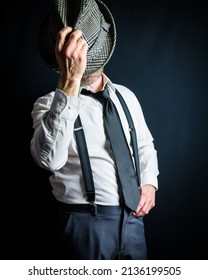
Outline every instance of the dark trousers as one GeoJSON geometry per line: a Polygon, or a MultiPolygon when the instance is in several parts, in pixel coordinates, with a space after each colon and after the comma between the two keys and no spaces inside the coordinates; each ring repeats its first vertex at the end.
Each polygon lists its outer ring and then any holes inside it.
{"type": "Polygon", "coordinates": [[[144,228],[143,218],[135,218],[130,210],[117,206],[97,206],[97,213],[92,212],[87,205],[83,205],[77,206],[58,203],[58,211],[59,251],[59,259],[78,260],[142,260],[147,259],[146,244],[144,228]]]}

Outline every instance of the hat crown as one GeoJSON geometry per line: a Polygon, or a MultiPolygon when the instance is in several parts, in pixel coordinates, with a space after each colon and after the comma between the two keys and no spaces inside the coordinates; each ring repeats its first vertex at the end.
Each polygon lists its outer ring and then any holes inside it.
{"type": "Polygon", "coordinates": [[[83,5],[87,5],[85,4],[90,0],[53,0],[51,5],[51,9],[56,13],[57,13],[64,26],[74,26],[76,20],[81,10],[83,5]]]}
{"type": "Polygon", "coordinates": [[[82,32],[82,36],[86,41],[88,45],[87,58],[87,64],[85,74],[89,74],[97,70],[102,67],[104,67],[110,58],[114,50],[116,41],[116,30],[114,20],[111,13],[105,4],[99,0],[52,0],[51,8],[45,19],[43,21],[39,34],[39,47],[41,55],[49,66],[53,69],[59,72],[59,67],[55,57],[54,48],[58,32],[65,26],[70,26],[74,29],[80,29],[82,32]]]}
{"type": "Polygon", "coordinates": [[[104,40],[106,40],[107,33],[110,27],[110,23],[109,25],[105,20],[104,17],[100,11],[98,6],[96,2],[93,0],[85,0],[82,4],[79,15],[74,27],[75,29],[79,29],[82,31],[82,35],[88,44],[88,55],[93,51],[97,52],[102,47],[104,40]]]}

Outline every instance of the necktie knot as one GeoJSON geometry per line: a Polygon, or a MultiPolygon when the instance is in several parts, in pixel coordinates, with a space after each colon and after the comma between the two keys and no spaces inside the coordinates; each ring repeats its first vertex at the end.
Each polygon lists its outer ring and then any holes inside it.
{"type": "Polygon", "coordinates": [[[108,99],[106,100],[110,99],[109,91],[108,90],[106,86],[103,90],[97,93],[98,94],[98,98],[99,98],[108,99]]]}
{"type": "Polygon", "coordinates": [[[110,99],[110,96],[106,85],[104,88],[104,89],[98,92],[94,93],[89,90],[88,90],[84,88],[82,89],[81,94],[82,94],[93,97],[101,101],[102,100],[106,100],[110,99]]]}

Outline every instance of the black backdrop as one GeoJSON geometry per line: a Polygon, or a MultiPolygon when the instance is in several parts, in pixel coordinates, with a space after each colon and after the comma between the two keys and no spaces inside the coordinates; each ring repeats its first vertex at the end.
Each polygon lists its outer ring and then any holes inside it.
{"type": "MultiPolygon", "coordinates": [[[[117,27],[117,45],[112,58],[106,67],[106,73],[114,82],[124,84],[135,92],[142,105],[146,120],[154,137],[159,161],[159,190],[156,197],[156,206],[145,219],[149,254],[150,259],[207,259],[208,248],[207,239],[208,234],[207,225],[207,197],[208,193],[207,150],[208,137],[207,128],[208,83],[207,76],[208,19],[205,1],[150,0],[142,1],[138,0],[116,1],[104,0],[113,13],[117,27]]],[[[2,127],[1,136],[2,146],[1,207],[1,242],[0,259],[56,259],[55,238],[55,229],[53,220],[54,210],[54,202],[48,180],[48,173],[37,166],[31,157],[29,146],[33,131],[30,112],[36,98],[47,93],[55,88],[58,76],[44,64],[37,51],[37,33],[40,21],[48,7],[50,1],[36,0],[25,3],[17,1],[4,3],[1,16],[1,89],[2,127]]]]}

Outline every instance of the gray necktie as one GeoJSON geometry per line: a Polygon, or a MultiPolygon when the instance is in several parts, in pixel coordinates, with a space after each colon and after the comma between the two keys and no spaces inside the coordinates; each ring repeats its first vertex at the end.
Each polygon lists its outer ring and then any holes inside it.
{"type": "Polygon", "coordinates": [[[81,94],[89,95],[99,100],[103,105],[103,112],[104,120],[106,131],[108,135],[112,150],[115,160],[117,171],[119,178],[125,205],[131,209],[131,210],[136,211],[140,198],[140,193],[138,187],[138,183],[135,170],[134,165],[129,147],[118,115],[117,110],[114,104],[110,98],[109,93],[107,87],[105,87],[104,90],[97,93],[93,93],[83,88],[81,94]]]}

